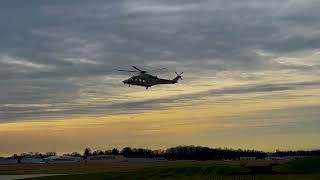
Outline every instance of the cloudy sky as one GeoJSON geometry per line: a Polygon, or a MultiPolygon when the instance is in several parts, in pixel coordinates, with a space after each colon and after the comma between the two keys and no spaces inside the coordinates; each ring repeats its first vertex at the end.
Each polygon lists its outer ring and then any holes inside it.
{"type": "Polygon", "coordinates": [[[270,0],[266,1],[256,0],[202,0],[198,1],[180,0],[91,0],[63,0],[49,1],[31,0],[27,1],[7,0],[1,3],[0,12],[0,154],[10,154],[16,152],[41,151],[54,151],[61,152],[80,151],[87,146],[96,149],[107,149],[112,147],[135,146],[157,149],[171,146],[192,144],[205,146],[267,150],[308,149],[319,148],[320,106],[320,10],[320,3],[316,0],[270,0]],[[166,71],[157,74],[164,78],[174,78],[174,71],[185,72],[183,81],[177,85],[152,87],[149,91],[139,87],[126,87],[120,82],[131,75],[113,71],[118,68],[127,69],[133,65],[146,69],[168,67],[166,71]]]}

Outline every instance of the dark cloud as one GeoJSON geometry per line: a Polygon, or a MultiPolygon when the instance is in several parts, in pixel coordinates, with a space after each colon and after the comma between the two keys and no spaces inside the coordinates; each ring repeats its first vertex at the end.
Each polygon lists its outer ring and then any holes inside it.
{"type": "MultiPolygon", "coordinates": [[[[132,1],[116,0],[104,1],[100,0],[88,1],[81,0],[77,1],[66,0],[48,1],[38,1],[34,0],[19,2],[14,0],[2,2],[0,9],[0,20],[2,24],[0,31],[0,98],[2,107],[8,104],[49,104],[51,107],[44,107],[2,108],[0,114],[1,119],[17,119],[27,116],[39,117],[44,116],[54,116],[65,113],[69,114],[105,112],[109,113],[108,109],[122,108],[118,103],[96,110],[101,105],[93,103],[89,104],[84,109],[84,103],[79,102],[81,97],[81,91],[93,85],[86,84],[87,78],[115,75],[112,69],[120,67],[126,68],[135,65],[150,67],[168,66],[173,71],[177,68],[188,72],[190,79],[195,79],[199,74],[225,70],[250,71],[294,69],[305,72],[316,67],[278,64],[269,59],[280,56],[288,56],[294,53],[312,51],[320,47],[318,13],[319,4],[314,1],[279,1],[273,0],[266,2],[255,0],[233,1],[229,0],[203,1],[183,1],[179,0],[151,1],[144,0],[132,1]],[[272,54],[264,57],[259,51],[272,54]],[[56,111],[44,112],[49,109],[56,109],[56,111]]],[[[257,86],[241,89],[225,89],[222,93],[230,93],[279,91],[286,90],[293,87],[273,85],[257,86]]],[[[116,75],[117,79],[101,81],[105,99],[111,99],[115,96],[122,98],[121,91],[116,88],[122,77],[116,75]]],[[[141,110],[147,109],[151,106],[158,108],[155,102],[160,100],[151,100],[151,102],[131,102],[122,107],[141,110]]],[[[189,97],[179,96],[172,99],[181,102],[189,97]]],[[[216,90],[212,90],[200,96],[220,93],[216,90]]],[[[92,91],[91,95],[101,96],[101,92],[92,91]]]]}

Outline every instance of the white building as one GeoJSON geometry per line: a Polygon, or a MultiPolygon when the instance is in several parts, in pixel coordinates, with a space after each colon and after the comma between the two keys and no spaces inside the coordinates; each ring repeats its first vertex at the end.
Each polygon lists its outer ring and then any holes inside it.
{"type": "Polygon", "coordinates": [[[145,162],[160,161],[166,161],[168,160],[163,157],[155,157],[153,158],[127,158],[127,161],[130,162],[145,162]]]}
{"type": "Polygon", "coordinates": [[[87,159],[89,161],[124,161],[127,159],[122,155],[97,155],[95,156],[88,156],[87,159]]]}
{"type": "Polygon", "coordinates": [[[276,156],[269,156],[264,159],[269,160],[293,160],[306,158],[306,156],[282,156],[284,157],[276,156]]]}
{"type": "Polygon", "coordinates": [[[78,163],[82,161],[82,158],[81,157],[65,156],[50,156],[52,157],[45,158],[44,161],[45,162],[49,164],[58,164],[73,163],[78,163]]]}
{"type": "Polygon", "coordinates": [[[250,160],[256,160],[256,157],[240,157],[240,160],[247,160],[245,161],[250,160]]]}
{"type": "Polygon", "coordinates": [[[273,156],[269,156],[264,159],[266,160],[286,160],[282,157],[273,156]]]}
{"type": "Polygon", "coordinates": [[[166,161],[168,160],[164,157],[155,157],[153,158],[152,159],[152,160],[157,161],[166,161]]]}

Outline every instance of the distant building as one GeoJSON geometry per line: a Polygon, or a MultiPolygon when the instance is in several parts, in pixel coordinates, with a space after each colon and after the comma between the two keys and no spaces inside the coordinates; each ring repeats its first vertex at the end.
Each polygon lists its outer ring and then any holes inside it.
{"type": "Polygon", "coordinates": [[[143,162],[158,161],[166,161],[168,160],[163,157],[155,157],[153,158],[127,158],[128,162],[143,162]]]}
{"type": "Polygon", "coordinates": [[[44,163],[42,158],[41,157],[33,156],[26,156],[22,158],[21,159],[20,163],[25,164],[39,164],[44,163]]]}
{"type": "Polygon", "coordinates": [[[95,156],[88,156],[87,159],[89,161],[124,161],[127,159],[122,155],[97,155],[95,156]]]}
{"type": "Polygon", "coordinates": [[[49,164],[57,164],[72,163],[77,163],[82,161],[82,158],[81,157],[65,156],[50,156],[52,157],[44,158],[43,161],[49,164]]]}
{"type": "Polygon", "coordinates": [[[273,156],[269,156],[264,159],[266,160],[284,160],[284,158],[282,157],[273,156]]]}
{"type": "Polygon", "coordinates": [[[168,160],[164,157],[155,157],[153,158],[152,159],[152,160],[157,161],[166,161],[168,160]]]}
{"type": "Polygon", "coordinates": [[[240,160],[256,160],[258,158],[254,157],[240,157],[240,160]]]}
{"type": "Polygon", "coordinates": [[[269,160],[294,160],[299,159],[306,158],[306,156],[269,156],[264,159],[269,160]]]}
{"type": "Polygon", "coordinates": [[[18,163],[18,159],[8,158],[4,158],[0,157],[0,164],[17,164],[18,163]]]}

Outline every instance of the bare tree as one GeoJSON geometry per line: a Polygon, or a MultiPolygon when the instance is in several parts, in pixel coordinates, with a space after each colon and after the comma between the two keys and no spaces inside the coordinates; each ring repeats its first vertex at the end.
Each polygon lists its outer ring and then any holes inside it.
{"type": "Polygon", "coordinates": [[[84,153],[84,157],[86,160],[88,156],[92,155],[91,150],[90,148],[85,148],[84,153]]]}

